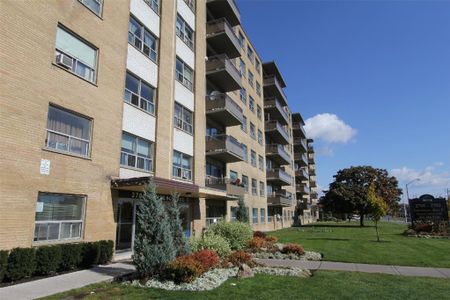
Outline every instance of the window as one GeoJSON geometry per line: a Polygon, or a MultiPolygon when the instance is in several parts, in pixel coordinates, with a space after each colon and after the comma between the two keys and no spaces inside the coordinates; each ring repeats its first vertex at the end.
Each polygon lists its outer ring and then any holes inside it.
{"type": "Polygon", "coordinates": [[[256,137],[255,126],[251,121],[250,124],[250,135],[252,139],[256,140],[256,137]]]}
{"type": "Polygon", "coordinates": [[[90,152],[91,134],[91,125],[92,121],[88,119],[64,110],[53,106],[49,106],[47,121],[47,134],[45,143],[47,148],[55,149],[62,152],[66,152],[88,157],[90,152]]]}
{"type": "Polygon", "coordinates": [[[193,89],[193,71],[190,67],[177,57],[176,60],[176,79],[181,83],[187,88],[192,91],[193,89]]]}
{"type": "Polygon", "coordinates": [[[84,219],[85,197],[77,195],[54,194],[46,193],[39,193],[37,203],[35,217],[34,242],[80,239],[82,238],[82,234],[84,219]]]}
{"type": "Polygon", "coordinates": [[[155,106],[154,105],[155,89],[137,77],[127,72],[126,76],[126,80],[124,97],[124,101],[140,108],[154,115],[155,106]]]}
{"type": "Polygon", "coordinates": [[[222,178],[223,176],[223,169],[221,166],[211,163],[207,161],[206,164],[206,175],[209,176],[217,178],[222,178]]]}
{"type": "Polygon", "coordinates": [[[259,165],[259,169],[262,171],[264,171],[264,159],[260,154],[258,158],[259,165]]]}
{"type": "Polygon", "coordinates": [[[252,72],[250,71],[248,71],[248,82],[251,87],[254,87],[254,77],[252,72]]]}
{"type": "Polygon", "coordinates": [[[246,71],[246,67],[245,63],[241,58],[240,60],[240,65],[239,69],[240,75],[241,77],[245,77],[246,71]]]}
{"type": "Polygon", "coordinates": [[[238,178],[238,173],[236,171],[230,170],[230,171],[229,175],[230,179],[231,182],[235,182],[238,178]]]}
{"type": "Polygon", "coordinates": [[[265,194],[265,186],[264,182],[260,181],[259,186],[259,193],[262,198],[265,194]]]}
{"type": "Polygon", "coordinates": [[[260,120],[262,120],[262,110],[261,106],[257,105],[257,118],[260,120]]]}
{"type": "Polygon", "coordinates": [[[258,59],[255,59],[255,67],[258,72],[259,74],[261,69],[261,64],[258,59]]]}
{"type": "Polygon", "coordinates": [[[256,91],[257,95],[261,96],[261,86],[259,82],[257,80],[256,83],[256,91]]]}
{"type": "Polygon", "coordinates": [[[252,208],[252,222],[253,224],[257,224],[258,222],[258,209],[256,208],[252,208]]]}
{"type": "Polygon", "coordinates": [[[230,207],[231,215],[231,220],[229,221],[234,222],[238,221],[237,220],[237,213],[239,209],[238,207],[230,207]]]}
{"type": "Polygon", "coordinates": [[[159,14],[159,0],[144,0],[145,3],[150,6],[153,11],[157,14],[159,14]]]}
{"type": "Polygon", "coordinates": [[[260,208],[260,223],[264,224],[265,222],[265,208],[260,208]]]}
{"type": "Polygon", "coordinates": [[[188,180],[192,180],[192,157],[188,155],[174,150],[173,153],[173,176],[179,178],[188,180]]]}
{"type": "Polygon", "coordinates": [[[146,28],[142,25],[132,16],[130,16],[129,24],[128,37],[128,42],[139,50],[147,56],[156,63],[157,59],[157,38],[146,28]]]}
{"type": "Polygon", "coordinates": [[[245,191],[248,191],[248,184],[249,186],[248,176],[244,175],[242,175],[242,183],[245,189],[245,191]]]}
{"type": "Polygon", "coordinates": [[[195,48],[194,47],[194,32],[180,15],[177,15],[176,26],[176,33],[179,38],[191,49],[195,48]]]}
{"type": "Polygon", "coordinates": [[[253,63],[254,63],[254,52],[249,45],[248,47],[247,45],[247,56],[249,60],[253,63]]]}
{"type": "Polygon", "coordinates": [[[252,96],[249,96],[249,108],[254,114],[255,110],[255,102],[252,96]]]}
{"type": "Polygon", "coordinates": [[[193,12],[195,12],[195,0],[184,0],[184,1],[193,12]]]}
{"type": "Polygon", "coordinates": [[[56,58],[56,64],[84,79],[91,82],[95,82],[96,78],[97,56],[97,50],[61,27],[57,27],[56,40],[56,46],[55,44],[56,52],[55,54],[56,58]]]}
{"type": "Polygon", "coordinates": [[[240,99],[243,103],[247,103],[247,94],[245,88],[241,88],[240,91],[240,99]]]}
{"type": "Polygon", "coordinates": [[[246,145],[244,144],[242,144],[243,152],[243,159],[244,161],[248,161],[248,150],[246,145]]]}
{"type": "Polygon", "coordinates": [[[101,16],[102,6],[102,0],[79,0],[80,2],[97,15],[100,16],[101,16]]]}
{"type": "Polygon", "coordinates": [[[257,164],[256,161],[256,152],[252,150],[251,151],[251,165],[254,167],[258,166],[255,164],[257,164]]]}
{"type": "Polygon", "coordinates": [[[245,50],[245,38],[241,32],[239,32],[238,37],[238,41],[241,48],[245,50]]]}
{"type": "Polygon", "coordinates": [[[263,135],[262,131],[258,129],[258,143],[261,145],[263,145],[263,135]]]}
{"type": "Polygon", "coordinates": [[[187,132],[191,134],[193,133],[193,113],[183,106],[177,103],[175,103],[175,113],[174,117],[175,127],[187,132]]]}
{"type": "Polygon", "coordinates": [[[247,117],[245,116],[243,116],[243,120],[241,124],[241,130],[245,132],[247,132],[247,117]]]}
{"type": "Polygon", "coordinates": [[[146,171],[153,171],[153,143],[144,139],[138,137],[125,132],[123,132],[122,135],[121,156],[120,161],[120,165],[140,169],[146,171]]]}
{"type": "Polygon", "coordinates": [[[252,195],[257,195],[257,180],[253,178],[252,179],[252,195]]]}

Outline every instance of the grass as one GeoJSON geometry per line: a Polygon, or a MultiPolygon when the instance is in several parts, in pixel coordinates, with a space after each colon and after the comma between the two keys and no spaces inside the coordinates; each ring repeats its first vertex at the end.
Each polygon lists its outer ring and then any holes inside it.
{"type": "Polygon", "coordinates": [[[153,289],[132,287],[114,283],[104,283],[92,285],[87,287],[52,296],[44,299],[234,299],[333,299],[406,299],[410,300],[417,299],[450,299],[450,281],[445,279],[414,277],[407,277],[392,275],[349,272],[317,271],[312,278],[304,278],[262,275],[257,275],[253,278],[241,280],[235,279],[230,279],[217,289],[211,291],[197,292],[176,292],[153,289]]]}
{"type": "Polygon", "coordinates": [[[360,227],[358,222],[343,222],[339,223],[325,222],[303,227],[283,229],[269,233],[279,238],[279,241],[284,243],[289,242],[301,244],[305,249],[323,253],[324,260],[331,261],[350,262],[376,264],[384,264],[414,266],[443,267],[450,267],[450,239],[428,239],[402,236],[402,232],[406,229],[406,225],[384,222],[379,224],[381,242],[376,242],[376,236],[375,229],[369,221],[365,227],[360,227]]]}

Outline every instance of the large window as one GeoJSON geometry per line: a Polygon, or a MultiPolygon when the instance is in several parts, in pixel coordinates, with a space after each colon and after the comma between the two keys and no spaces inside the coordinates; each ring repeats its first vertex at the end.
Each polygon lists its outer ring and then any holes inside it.
{"type": "Polygon", "coordinates": [[[94,83],[96,79],[97,55],[97,49],[89,45],[62,27],[57,27],[56,40],[56,64],[79,76],[80,77],[94,83]]]}
{"type": "Polygon", "coordinates": [[[259,193],[262,198],[265,194],[265,186],[264,182],[260,181],[259,193]]]}
{"type": "Polygon", "coordinates": [[[176,33],[179,38],[191,49],[195,48],[194,47],[194,32],[180,15],[177,15],[176,26],[176,33]]]}
{"type": "Polygon", "coordinates": [[[191,134],[193,133],[193,113],[189,110],[183,106],[177,103],[175,103],[175,113],[174,117],[175,127],[187,132],[191,134]]]}
{"type": "Polygon", "coordinates": [[[251,110],[254,114],[255,110],[255,101],[252,96],[249,96],[249,106],[250,112],[251,110]]]}
{"type": "Polygon", "coordinates": [[[65,110],[52,106],[50,106],[48,111],[47,128],[46,147],[58,150],[58,151],[71,153],[83,156],[88,157],[90,152],[91,134],[91,120],[69,112],[65,110]]]}
{"type": "Polygon", "coordinates": [[[256,91],[257,95],[261,96],[261,86],[259,82],[257,80],[256,83],[256,91]]]}
{"type": "Polygon", "coordinates": [[[180,59],[177,56],[176,61],[176,79],[191,91],[193,90],[193,70],[185,63],[180,59]]]}
{"type": "Polygon", "coordinates": [[[209,176],[217,178],[222,178],[223,176],[223,168],[220,166],[210,162],[206,162],[206,175],[209,176]]]}
{"type": "Polygon", "coordinates": [[[255,59],[255,67],[258,72],[259,74],[261,69],[261,64],[258,59],[255,59]]]}
{"type": "Polygon", "coordinates": [[[51,194],[47,193],[39,193],[36,207],[35,220],[34,241],[53,241],[62,240],[81,239],[82,236],[84,217],[85,197],[77,195],[51,194]]]}
{"type": "Polygon", "coordinates": [[[250,124],[250,135],[252,139],[256,140],[256,130],[255,126],[251,121],[250,124]]]}
{"type": "Polygon", "coordinates": [[[129,24],[128,37],[128,42],[134,46],[156,63],[157,59],[157,38],[146,28],[141,24],[132,16],[130,16],[129,24]]]}
{"type": "Polygon", "coordinates": [[[242,175],[242,183],[246,191],[248,191],[249,185],[248,176],[244,175],[242,175]]]}
{"type": "Polygon", "coordinates": [[[244,115],[242,120],[241,127],[240,125],[242,131],[247,132],[247,117],[245,116],[244,115]]]}
{"type": "Polygon", "coordinates": [[[238,37],[238,41],[240,46],[244,51],[245,49],[245,38],[241,32],[239,32],[238,37]]]}
{"type": "Polygon", "coordinates": [[[152,9],[155,13],[159,14],[159,1],[161,0],[144,0],[144,2],[148,4],[152,9]]]}
{"type": "Polygon", "coordinates": [[[260,223],[263,224],[265,223],[265,208],[261,208],[260,211],[260,223]]]}
{"type": "Polygon", "coordinates": [[[192,157],[188,155],[174,150],[173,153],[173,175],[174,177],[186,180],[192,180],[192,157]]]}
{"type": "Polygon", "coordinates": [[[262,131],[258,129],[258,143],[261,145],[263,145],[263,136],[262,131]]]}
{"type": "Polygon", "coordinates": [[[253,63],[254,63],[254,52],[250,46],[247,46],[247,56],[249,60],[253,63]]]}
{"type": "Polygon", "coordinates": [[[257,224],[258,222],[258,208],[252,208],[252,222],[253,224],[257,224]]]}
{"type": "Polygon", "coordinates": [[[257,195],[257,180],[253,178],[252,179],[252,195],[257,195]]]}
{"type": "Polygon", "coordinates": [[[260,120],[262,120],[262,109],[260,105],[257,105],[257,118],[260,120]]]}
{"type": "Polygon", "coordinates": [[[102,7],[102,0],[78,0],[93,12],[99,16],[101,15],[102,7]]]}
{"type": "Polygon", "coordinates": [[[246,90],[245,88],[241,88],[240,91],[240,99],[243,103],[247,103],[247,95],[246,90]]]}
{"type": "Polygon", "coordinates": [[[257,166],[256,157],[256,152],[252,150],[251,151],[251,164],[254,168],[255,167],[257,166]]]}
{"type": "Polygon", "coordinates": [[[126,80],[124,98],[125,102],[129,103],[138,107],[152,114],[154,114],[155,107],[154,102],[155,95],[156,93],[154,88],[137,77],[127,72],[126,76],[126,80]]]}
{"type": "Polygon", "coordinates": [[[248,82],[251,87],[254,87],[254,76],[252,72],[250,71],[248,71],[248,82]]]}
{"type": "Polygon", "coordinates": [[[184,1],[193,12],[195,12],[195,0],[184,0],[184,1]]]}
{"type": "Polygon", "coordinates": [[[246,71],[246,67],[245,63],[241,58],[240,60],[240,65],[239,69],[240,75],[241,77],[245,77],[246,71]]]}
{"type": "Polygon", "coordinates": [[[146,171],[153,171],[153,143],[144,139],[138,137],[125,132],[123,132],[122,135],[121,156],[120,163],[124,166],[131,167],[139,169],[146,171]]]}
{"type": "Polygon", "coordinates": [[[263,156],[259,155],[258,159],[259,161],[259,169],[262,171],[264,171],[264,160],[263,156]]]}

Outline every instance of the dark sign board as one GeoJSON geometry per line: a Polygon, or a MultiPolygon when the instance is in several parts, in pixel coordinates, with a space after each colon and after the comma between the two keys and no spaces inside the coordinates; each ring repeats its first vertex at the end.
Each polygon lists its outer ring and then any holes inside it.
{"type": "Polygon", "coordinates": [[[448,213],[446,200],[443,198],[435,198],[432,196],[427,194],[414,199],[409,199],[409,205],[412,223],[414,224],[418,222],[421,223],[433,223],[448,222],[448,213]]]}

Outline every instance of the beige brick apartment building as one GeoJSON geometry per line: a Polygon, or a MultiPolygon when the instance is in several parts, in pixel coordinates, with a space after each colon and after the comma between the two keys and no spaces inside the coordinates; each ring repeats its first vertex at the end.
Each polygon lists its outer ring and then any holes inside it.
{"type": "MultiPolygon", "coordinates": [[[[136,206],[146,184],[153,178],[160,196],[169,196],[173,192],[179,192],[182,200],[183,227],[187,235],[200,234],[205,227],[222,219],[233,221],[236,213],[237,199],[243,196],[249,209],[250,221],[255,230],[271,230],[292,225],[298,211],[297,201],[299,194],[297,154],[306,154],[307,148],[297,148],[296,126],[296,114],[291,113],[283,89],[286,85],[280,71],[274,62],[263,63],[240,24],[240,11],[233,0],[75,0],[19,1],[6,0],[1,3],[1,60],[0,159],[2,170],[0,178],[0,249],[85,240],[112,239],[118,250],[132,249],[136,206]]],[[[309,192],[305,190],[301,196],[309,197],[309,192]]],[[[307,143],[303,133],[300,143],[307,143]]]]}

